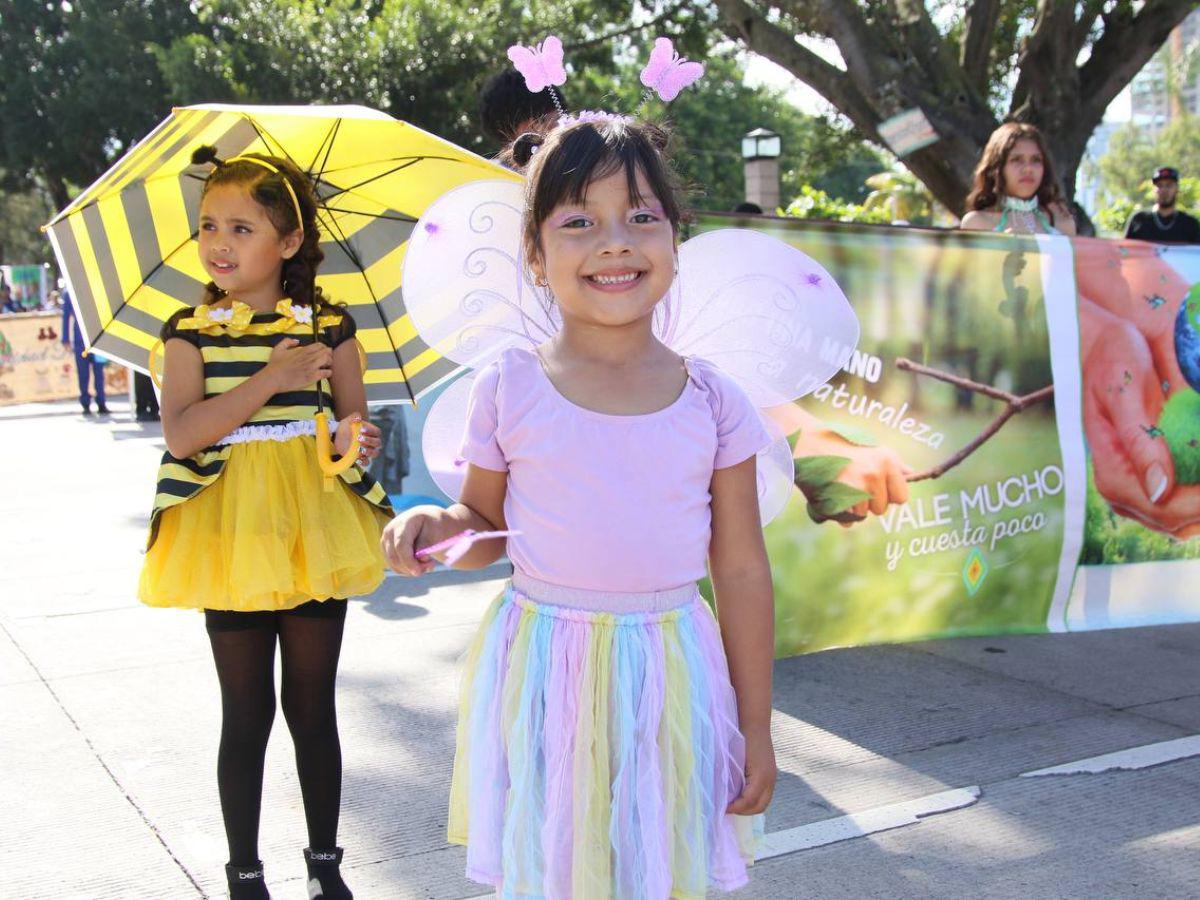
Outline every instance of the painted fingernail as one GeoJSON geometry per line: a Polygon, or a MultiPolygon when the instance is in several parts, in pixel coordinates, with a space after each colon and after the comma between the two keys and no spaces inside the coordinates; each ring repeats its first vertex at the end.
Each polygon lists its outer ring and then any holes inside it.
{"type": "Polygon", "coordinates": [[[1145,488],[1151,502],[1156,503],[1160,500],[1166,491],[1168,485],[1168,481],[1164,468],[1156,462],[1148,469],[1145,480],[1145,488]]]}

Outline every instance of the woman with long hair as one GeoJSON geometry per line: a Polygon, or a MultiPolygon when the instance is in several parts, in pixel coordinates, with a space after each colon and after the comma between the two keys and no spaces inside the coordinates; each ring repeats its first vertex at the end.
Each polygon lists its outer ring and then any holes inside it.
{"type": "Polygon", "coordinates": [[[966,201],[968,211],[960,223],[962,229],[1027,234],[1076,234],[1075,222],[1063,198],[1043,136],[1034,125],[1009,121],[993,132],[975,169],[972,189],[966,201]]]}

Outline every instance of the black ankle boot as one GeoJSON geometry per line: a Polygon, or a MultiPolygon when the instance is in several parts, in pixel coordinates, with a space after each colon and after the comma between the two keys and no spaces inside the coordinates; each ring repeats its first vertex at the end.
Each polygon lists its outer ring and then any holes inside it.
{"type": "Polygon", "coordinates": [[[256,862],[255,866],[235,866],[231,864],[225,866],[229,890],[230,900],[271,900],[267,889],[261,862],[256,862]]]}
{"type": "Polygon", "coordinates": [[[344,852],[341,847],[326,851],[315,851],[307,847],[303,852],[308,873],[308,889],[310,900],[353,900],[353,894],[341,878],[339,868],[344,852]]]}

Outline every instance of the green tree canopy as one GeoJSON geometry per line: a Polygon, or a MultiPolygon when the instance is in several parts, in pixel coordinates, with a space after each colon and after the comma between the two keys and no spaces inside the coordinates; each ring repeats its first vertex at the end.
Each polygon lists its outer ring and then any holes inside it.
{"type": "Polygon", "coordinates": [[[162,76],[149,46],[192,31],[197,23],[188,5],[177,0],[89,0],[85,2],[34,2],[30,0],[0,0],[0,56],[5,68],[0,84],[0,119],[4,124],[0,139],[0,168],[6,171],[8,184],[24,191],[40,180],[59,208],[69,202],[70,184],[83,186],[102,173],[111,162],[166,115],[167,105],[162,76]]]}
{"type": "MultiPolygon", "coordinates": [[[[703,87],[685,91],[667,107],[654,98],[641,107],[647,115],[670,124],[676,139],[674,162],[684,182],[690,189],[690,203],[700,209],[729,210],[744,199],[744,165],[741,155],[741,137],[756,127],[767,127],[781,136],[781,191],[784,202],[797,194],[802,184],[812,184],[837,198],[860,201],[866,194],[865,179],[885,166],[879,154],[848,127],[825,117],[803,114],[778,90],[744,85],[744,68],[728,47],[725,52],[707,57],[703,87]]],[[[643,59],[619,64],[615,73],[591,72],[580,88],[571,89],[580,107],[635,111],[643,101],[643,89],[638,78],[643,59]]]]}
{"type": "Polygon", "coordinates": [[[1074,194],[1075,176],[1088,140],[1109,104],[1163,43],[1174,26],[1196,7],[1195,0],[796,0],[714,0],[728,34],[753,51],[773,60],[824,96],[868,138],[883,145],[880,124],[901,112],[919,108],[934,127],[939,140],[910,154],[904,161],[943,206],[961,214],[973,169],[990,134],[1003,119],[1031,122],[1043,130],[1069,197],[1074,194]],[[831,62],[813,48],[812,39],[823,40],[841,57],[831,62]]]}
{"type": "Polygon", "coordinates": [[[1151,178],[1154,171],[1161,166],[1175,166],[1184,177],[1200,177],[1200,116],[1186,116],[1172,122],[1155,136],[1136,123],[1128,123],[1112,134],[1106,154],[1098,160],[1102,188],[1113,202],[1126,201],[1136,204],[1152,202],[1151,178]]]}
{"type": "Polygon", "coordinates": [[[38,188],[23,190],[9,190],[0,185],[0,264],[28,264],[50,262],[52,257],[51,247],[40,231],[40,226],[49,220],[53,212],[49,198],[44,191],[38,188]]]}
{"type": "MultiPolygon", "coordinates": [[[[484,0],[476,5],[446,0],[384,0],[370,5],[354,0],[330,0],[320,4],[287,0],[203,0],[196,7],[202,29],[154,49],[174,104],[213,100],[262,103],[364,103],[485,154],[494,150],[480,133],[476,116],[476,95],[486,77],[507,63],[504,50],[514,42],[529,42],[549,32],[563,36],[571,75],[563,90],[571,108],[639,109],[643,92],[638,76],[653,28],[615,29],[613,38],[578,23],[601,21],[655,21],[643,5],[622,0],[566,0],[539,4],[535,23],[526,5],[502,0],[484,0]],[[295,47],[319,48],[319,52],[296,54],[295,47]]],[[[798,112],[778,91],[744,86],[744,71],[729,48],[705,59],[708,70],[702,89],[686,91],[666,110],[653,101],[646,111],[673,124],[680,148],[675,160],[685,181],[699,189],[691,199],[700,208],[729,209],[744,197],[740,138],[754,127],[765,126],[782,134],[785,197],[807,181],[848,199],[863,199],[865,177],[881,169],[880,157],[846,127],[798,112]]],[[[675,41],[683,51],[702,57],[712,25],[702,14],[684,15],[678,4],[670,14],[679,31],[675,41]]]]}
{"type": "Polygon", "coordinates": [[[669,109],[649,108],[675,125],[680,151],[677,160],[685,180],[702,188],[692,199],[702,208],[727,209],[743,198],[740,136],[762,125],[783,136],[783,192],[787,199],[805,183],[852,202],[865,197],[864,178],[882,168],[880,157],[847,126],[800,113],[778,91],[747,87],[733,48],[720,36],[713,5],[654,0],[199,0],[93,0],[83,3],[0,0],[0,58],[5,59],[8,79],[0,88],[0,112],[6,125],[0,144],[0,167],[17,190],[41,183],[59,208],[68,202],[71,190],[88,184],[177,105],[219,101],[247,103],[358,103],[375,107],[479,152],[491,153],[476,120],[476,95],[486,77],[506,63],[506,47],[556,33],[564,40],[571,76],[564,90],[570,107],[635,110],[642,98],[638,72],[655,34],[671,33],[680,51],[709,65],[702,88],[685,92],[669,109]]]}

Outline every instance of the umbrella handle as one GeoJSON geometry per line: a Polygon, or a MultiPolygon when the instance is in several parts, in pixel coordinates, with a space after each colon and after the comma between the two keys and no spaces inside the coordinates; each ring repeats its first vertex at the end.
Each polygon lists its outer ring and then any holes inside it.
{"type": "Polygon", "coordinates": [[[344,456],[338,460],[333,460],[333,448],[327,413],[321,412],[315,416],[318,459],[319,466],[324,475],[331,477],[341,474],[353,466],[359,456],[360,440],[363,423],[361,419],[342,425],[351,429],[351,437],[350,444],[344,456]]]}

